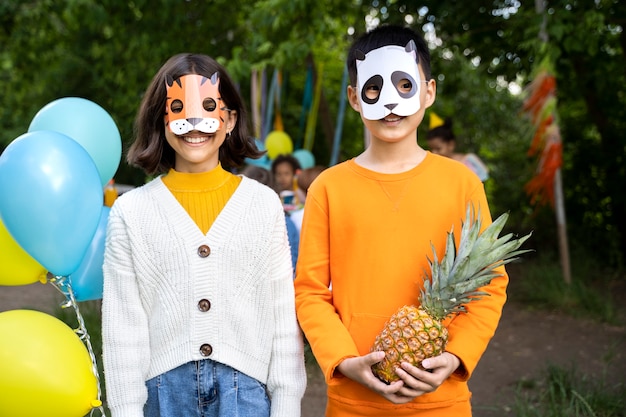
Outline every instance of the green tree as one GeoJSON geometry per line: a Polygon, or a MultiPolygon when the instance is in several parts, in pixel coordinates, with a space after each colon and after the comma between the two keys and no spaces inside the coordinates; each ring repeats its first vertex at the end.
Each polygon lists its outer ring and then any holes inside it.
{"type": "MultiPolygon", "coordinates": [[[[378,24],[401,23],[425,32],[430,43],[439,90],[434,109],[440,116],[452,116],[464,150],[477,152],[491,167],[492,178],[486,185],[496,212],[509,211],[520,226],[535,229],[533,244],[556,248],[552,210],[530,207],[522,187],[532,177],[534,161],[525,154],[531,138],[529,125],[518,115],[521,97],[508,88],[527,84],[540,60],[551,58],[557,75],[559,120],[564,142],[563,178],[571,242],[592,252],[601,247],[603,260],[615,265],[621,264],[626,245],[626,197],[623,192],[626,181],[625,95],[624,29],[626,3],[616,0],[546,0],[546,15],[537,14],[534,1],[509,0],[421,1],[383,0],[340,2],[329,0],[216,0],[208,3],[196,0],[125,1],[109,0],[7,0],[0,4],[0,58],[2,90],[0,108],[3,147],[26,130],[34,114],[47,103],[62,96],[80,96],[101,104],[116,119],[126,148],[131,140],[133,119],[142,94],[157,68],[172,54],[185,51],[208,53],[224,63],[239,82],[244,97],[250,97],[250,71],[280,69],[284,76],[281,107],[285,130],[297,138],[301,133],[302,104],[307,70],[314,67],[323,84],[313,150],[320,164],[328,161],[336,123],[346,48],[355,36],[378,24]],[[544,46],[537,36],[544,24],[550,41],[544,46]]],[[[353,156],[363,149],[363,130],[357,113],[346,109],[340,161],[353,156]]],[[[141,185],[144,175],[122,163],[116,178],[123,182],[141,185]]]]}
{"type": "MultiPolygon", "coordinates": [[[[626,20],[626,4],[617,0],[596,0],[592,2],[571,0],[544,0],[546,14],[537,14],[534,1],[500,0],[487,3],[483,1],[374,1],[370,13],[382,22],[415,22],[420,26],[426,25],[437,35],[435,57],[441,58],[450,53],[472,63],[482,79],[495,86],[509,82],[516,82],[523,86],[529,81],[538,63],[547,57],[553,62],[557,77],[559,122],[564,142],[563,176],[570,241],[592,254],[602,247],[601,257],[608,264],[621,265],[626,247],[626,199],[623,190],[626,185],[626,138],[624,134],[626,89],[624,49],[626,42],[624,27],[626,20]],[[538,37],[543,24],[549,41],[545,45],[538,37]]],[[[554,248],[556,237],[546,231],[555,229],[543,207],[529,219],[536,231],[533,241],[554,248]]],[[[491,132],[494,138],[502,138],[498,124],[486,124],[487,119],[473,120],[463,114],[461,109],[451,106],[458,125],[477,132],[491,132]]],[[[464,84],[450,89],[445,80],[438,99],[458,101],[467,90],[464,84]]],[[[501,107],[503,95],[496,99],[491,110],[516,125],[514,108],[501,107]]],[[[509,155],[510,160],[502,165],[515,171],[522,162],[519,157],[509,155]]],[[[469,72],[448,67],[447,76],[466,76],[469,72]]],[[[485,137],[485,148],[497,149],[498,143],[489,140],[489,133],[485,137]]],[[[445,61],[434,59],[434,67],[445,67],[445,61]]],[[[507,144],[518,143],[522,138],[509,137],[507,144]]],[[[497,158],[506,156],[497,150],[497,158]]],[[[505,178],[498,178],[500,188],[505,178]]],[[[518,204],[528,207],[523,199],[518,204]]],[[[525,138],[530,143],[530,132],[525,138]]]]}

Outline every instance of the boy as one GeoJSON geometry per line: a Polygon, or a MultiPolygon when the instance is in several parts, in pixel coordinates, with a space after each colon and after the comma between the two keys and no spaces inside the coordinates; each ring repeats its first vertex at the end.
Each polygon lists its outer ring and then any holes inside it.
{"type": "Polygon", "coordinates": [[[348,96],[350,104],[360,115],[371,136],[369,147],[355,158],[327,169],[318,176],[307,195],[295,285],[298,319],[328,384],[327,416],[471,416],[470,395],[467,382],[496,329],[506,297],[505,292],[508,279],[505,273],[481,289],[491,295],[469,304],[468,311],[444,322],[450,333],[447,349],[442,355],[422,361],[425,371],[404,362],[396,372],[401,379],[388,385],[375,377],[370,367],[384,358],[384,352],[369,352],[375,339],[387,320],[400,306],[418,303],[418,295],[423,286],[423,271],[429,270],[427,257],[432,258],[431,242],[441,260],[444,252],[447,233],[452,229],[459,231],[469,203],[480,209],[484,228],[492,223],[483,186],[477,176],[459,162],[427,152],[417,144],[417,130],[426,109],[435,101],[436,83],[431,77],[428,47],[422,38],[409,29],[385,25],[370,32],[357,40],[350,49],[347,60],[350,77],[348,96]]]}

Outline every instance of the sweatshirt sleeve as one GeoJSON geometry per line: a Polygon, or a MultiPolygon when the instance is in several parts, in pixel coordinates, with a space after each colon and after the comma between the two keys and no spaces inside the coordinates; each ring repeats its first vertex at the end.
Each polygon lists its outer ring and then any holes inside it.
{"type": "MultiPolygon", "coordinates": [[[[507,299],[506,290],[508,283],[508,276],[503,266],[495,270],[502,274],[495,278],[487,285],[479,289],[487,294],[481,298],[471,302],[466,305],[467,312],[458,314],[444,323],[449,331],[449,338],[446,350],[460,358],[462,364],[455,375],[465,380],[469,379],[495,332],[501,316],[503,307],[507,299]]],[[[491,224],[492,220],[483,187],[479,185],[475,190],[468,202],[476,208],[480,208],[483,230],[491,224]]]]}
{"type": "Polygon", "coordinates": [[[103,271],[102,333],[103,341],[103,361],[108,405],[112,412],[112,417],[143,417],[143,407],[147,399],[147,391],[145,385],[145,378],[150,360],[147,317],[141,302],[137,282],[135,278],[128,231],[119,209],[120,205],[116,203],[111,210],[108,222],[103,271]]]}
{"type": "Polygon", "coordinates": [[[272,350],[267,387],[271,397],[271,417],[299,417],[301,410],[301,401],[305,391],[307,379],[304,364],[304,355],[302,334],[296,318],[294,300],[293,271],[291,260],[291,253],[287,235],[285,219],[281,206],[277,212],[272,242],[271,259],[273,303],[275,326],[275,332],[272,344],[272,350]]]}
{"type": "Polygon", "coordinates": [[[330,263],[330,236],[327,200],[324,193],[324,189],[320,187],[315,187],[309,190],[305,204],[303,224],[307,226],[301,230],[300,247],[295,284],[296,292],[296,305],[299,322],[305,333],[318,363],[323,370],[327,384],[335,377],[335,369],[344,358],[360,356],[358,349],[352,337],[342,321],[333,304],[333,298],[331,290],[330,263]]]}

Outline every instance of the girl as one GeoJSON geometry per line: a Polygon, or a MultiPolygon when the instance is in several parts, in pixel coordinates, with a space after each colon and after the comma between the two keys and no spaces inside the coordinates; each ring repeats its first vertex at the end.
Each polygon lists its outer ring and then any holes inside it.
{"type": "Polygon", "coordinates": [[[135,138],[126,160],[151,175],[161,174],[145,185],[123,194],[112,207],[108,224],[104,266],[103,319],[103,348],[107,401],[114,417],[231,416],[299,416],[301,399],[306,385],[302,338],[295,315],[291,260],[282,206],[274,190],[245,177],[233,175],[224,168],[240,166],[246,157],[257,158],[262,155],[248,134],[246,114],[242,100],[224,68],[207,55],[179,54],[169,59],[156,74],[144,95],[135,123],[135,138]]]}

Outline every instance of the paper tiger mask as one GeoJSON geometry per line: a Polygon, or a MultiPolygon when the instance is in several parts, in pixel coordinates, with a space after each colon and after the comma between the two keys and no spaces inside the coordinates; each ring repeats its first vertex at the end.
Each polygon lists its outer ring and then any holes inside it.
{"type": "Polygon", "coordinates": [[[166,76],[166,86],[167,94],[165,114],[165,124],[175,135],[183,135],[195,130],[207,133],[214,133],[224,127],[226,108],[222,101],[219,91],[219,75],[216,71],[210,78],[195,74],[184,75],[174,80],[170,76],[166,76]]]}

